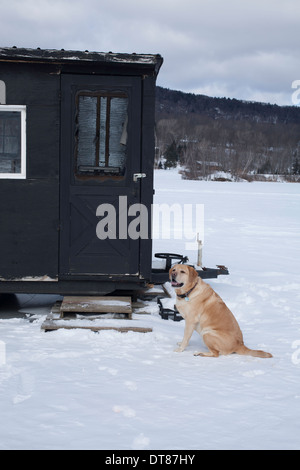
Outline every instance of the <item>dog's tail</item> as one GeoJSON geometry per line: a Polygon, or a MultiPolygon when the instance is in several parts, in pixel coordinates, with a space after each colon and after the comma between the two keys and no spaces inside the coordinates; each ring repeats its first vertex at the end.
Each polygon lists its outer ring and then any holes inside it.
{"type": "Polygon", "coordinates": [[[241,345],[237,351],[236,352],[237,354],[244,355],[248,355],[256,357],[267,358],[271,358],[273,357],[271,353],[265,352],[261,350],[256,350],[250,349],[244,345],[241,345]]]}

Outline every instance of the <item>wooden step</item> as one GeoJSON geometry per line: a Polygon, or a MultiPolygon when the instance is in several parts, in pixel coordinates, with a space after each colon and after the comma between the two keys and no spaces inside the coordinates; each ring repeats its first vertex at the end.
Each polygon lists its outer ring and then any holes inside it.
{"type": "Polygon", "coordinates": [[[46,332],[61,329],[88,329],[96,332],[103,330],[115,330],[124,333],[130,331],[144,333],[152,332],[152,328],[142,327],[138,320],[132,320],[132,306],[130,297],[119,297],[73,296],[65,296],[62,302],[56,302],[46,319],[40,327],[46,332]]]}
{"type": "Polygon", "coordinates": [[[43,323],[41,327],[45,332],[58,330],[59,329],[81,329],[90,330],[96,332],[107,330],[114,330],[123,333],[129,332],[129,331],[141,333],[145,333],[152,332],[152,328],[143,327],[139,326],[114,326],[113,324],[108,326],[104,326],[99,324],[95,324],[92,320],[88,326],[82,322],[78,321],[77,323],[72,323],[72,321],[65,320],[52,318],[50,315],[43,323]]]}
{"type": "Polygon", "coordinates": [[[91,296],[65,296],[60,308],[61,318],[63,318],[71,314],[105,314],[109,313],[116,314],[124,314],[125,318],[131,319],[132,313],[131,297],[111,297],[105,296],[101,297],[91,296]]]}

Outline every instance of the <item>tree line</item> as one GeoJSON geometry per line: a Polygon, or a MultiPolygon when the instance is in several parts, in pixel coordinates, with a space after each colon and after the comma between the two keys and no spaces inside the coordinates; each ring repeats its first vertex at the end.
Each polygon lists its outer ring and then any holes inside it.
{"type": "Polygon", "coordinates": [[[300,176],[300,109],[296,107],[281,107],[274,105],[267,105],[260,103],[247,103],[233,100],[203,97],[206,105],[201,107],[198,103],[202,101],[199,96],[159,89],[157,94],[156,111],[156,166],[162,168],[170,168],[180,164],[183,168],[183,176],[190,179],[209,178],[217,172],[230,173],[233,178],[244,177],[248,179],[267,174],[272,175],[300,176]]]}

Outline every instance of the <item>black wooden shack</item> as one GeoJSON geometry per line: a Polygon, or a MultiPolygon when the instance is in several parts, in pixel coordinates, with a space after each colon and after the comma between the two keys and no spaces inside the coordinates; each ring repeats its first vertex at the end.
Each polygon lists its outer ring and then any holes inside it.
{"type": "MultiPolygon", "coordinates": [[[[126,229],[132,218],[127,208],[140,204],[150,209],[153,193],[155,83],[162,61],[161,55],[84,52],[59,50],[23,49],[15,48],[0,48],[0,292],[104,294],[119,289],[133,289],[151,279],[152,249],[151,237],[129,237],[126,229]],[[102,227],[103,215],[108,219],[102,227]]],[[[149,235],[151,230],[151,211],[149,211],[149,235]]]]}

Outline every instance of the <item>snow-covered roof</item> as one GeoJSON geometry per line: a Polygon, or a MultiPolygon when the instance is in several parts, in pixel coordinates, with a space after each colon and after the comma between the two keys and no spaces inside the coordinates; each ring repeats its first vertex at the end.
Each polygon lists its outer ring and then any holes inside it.
{"type": "Polygon", "coordinates": [[[32,49],[12,47],[11,48],[5,47],[0,49],[0,61],[11,61],[40,62],[67,63],[74,62],[106,63],[137,65],[153,68],[158,73],[163,61],[162,57],[158,54],[117,53],[111,52],[103,53],[105,52],[77,51],[67,51],[63,49],[59,50],[51,49],[32,49]]]}

